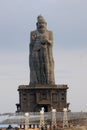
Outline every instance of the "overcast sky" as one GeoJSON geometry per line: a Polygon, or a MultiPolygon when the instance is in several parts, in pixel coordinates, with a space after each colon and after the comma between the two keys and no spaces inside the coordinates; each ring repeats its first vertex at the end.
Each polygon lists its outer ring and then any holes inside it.
{"type": "Polygon", "coordinates": [[[56,84],[67,84],[69,88],[68,90],[67,97],[67,101],[70,102],[70,107],[71,111],[87,111],[87,0],[0,0],[0,113],[9,112],[15,112],[16,108],[15,103],[19,103],[18,86],[24,84],[29,84],[29,64],[28,66],[29,61],[28,57],[29,53],[30,31],[35,30],[36,26],[37,16],[41,14],[46,20],[48,29],[53,31],[54,37],[54,44],[53,51],[55,63],[55,76],[56,84]]]}

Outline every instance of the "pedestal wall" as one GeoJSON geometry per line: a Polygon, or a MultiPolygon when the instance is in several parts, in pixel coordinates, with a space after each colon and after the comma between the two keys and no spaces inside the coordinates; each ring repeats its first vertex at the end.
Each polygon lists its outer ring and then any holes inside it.
{"type": "Polygon", "coordinates": [[[65,107],[67,107],[67,89],[68,89],[67,85],[36,85],[32,86],[26,85],[20,85],[18,89],[19,93],[19,104],[15,104],[17,105],[17,112],[39,112],[41,109],[41,107],[44,107],[45,111],[46,112],[52,111],[50,110],[53,108],[60,112],[63,111],[64,106],[65,107]]]}

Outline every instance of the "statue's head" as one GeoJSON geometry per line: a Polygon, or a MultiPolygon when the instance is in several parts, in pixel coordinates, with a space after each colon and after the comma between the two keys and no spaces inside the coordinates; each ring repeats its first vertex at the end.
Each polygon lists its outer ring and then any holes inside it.
{"type": "Polygon", "coordinates": [[[36,22],[37,28],[40,32],[41,31],[45,31],[46,29],[47,24],[43,16],[39,15],[37,18],[37,24],[36,22]]]}

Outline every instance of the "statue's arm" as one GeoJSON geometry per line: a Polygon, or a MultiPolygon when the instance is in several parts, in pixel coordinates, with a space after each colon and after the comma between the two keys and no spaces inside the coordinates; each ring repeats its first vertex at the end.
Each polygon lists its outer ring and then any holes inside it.
{"type": "Polygon", "coordinates": [[[30,55],[32,52],[34,44],[33,35],[34,32],[30,32],[30,48],[29,46],[30,50],[30,55]]]}
{"type": "Polygon", "coordinates": [[[52,31],[48,31],[49,35],[48,43],[51,45],[53,45],[53,32],[52,31]]]}

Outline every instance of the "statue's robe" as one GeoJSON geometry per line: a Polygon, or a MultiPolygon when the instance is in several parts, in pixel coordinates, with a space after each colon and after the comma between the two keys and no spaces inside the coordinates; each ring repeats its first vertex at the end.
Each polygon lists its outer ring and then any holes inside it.
{"type": "Polygon", "coordinates": [[[32,31],[30,35],[30,53],[29,57],[30,73],[30,84],[53,84],[55,83],[54,76],[54,63],[52,51],[53,41],[53,35],[51,31],[46,30],[46,32],[44,33],[39,33],[37,29],[36,31],[32,31]],[[45,38],[49,39],[50,43],[45,43],[44,45],[40,42],[44,39],[47,39],[45,38]]]}

